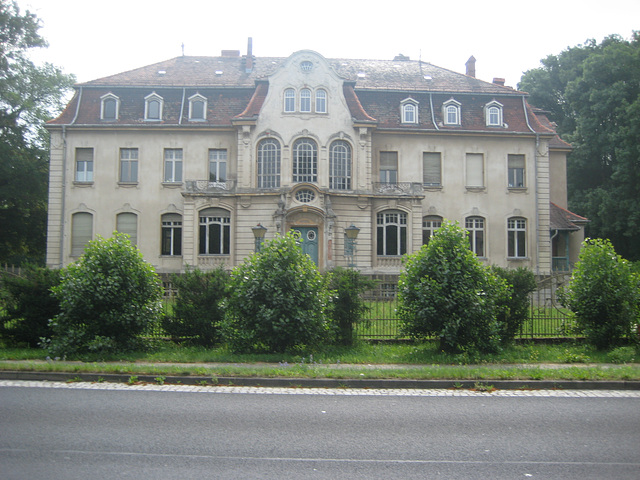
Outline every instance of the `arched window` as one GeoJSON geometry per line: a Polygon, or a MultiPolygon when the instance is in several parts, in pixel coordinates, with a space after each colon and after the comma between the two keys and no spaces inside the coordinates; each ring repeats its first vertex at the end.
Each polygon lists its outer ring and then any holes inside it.
{"type": "Polygon", "coordinates": [[[315,109],[316,113],[327,113],[327,95],[326,91],[322,89],[318,89],[315,93],[315,109]]]}
{"type": "Polygon", "coordinates": [[[407,251],[407,214],[403,212],[391,210],[377,213],[377,255],[382,256],[397,256],[404,255],[407,251]]]}
{"type": "Polygon", "coordinates": [[[317,144],[312,140],[303,138],[295,141],[293,145],[293,182],[317,182],[317,144]]]}
{"type": "Polygon", "coordinates": [[[407,98],[401,102],[401,123],[414,124],[418,123],[418,110],[417,108],[418,102],[412,98],[407,98]]]}
{"type": "Polygon", "coordinates": [[[93,226],[93,214],[86,212],[80,212],[72,214],[71,251],[71,256],[76,257],[81,256],[87,243],[92,240],[93,226]]]}
{"type": "Polygon", "coordinates": [[[445,125],[461,125],[460,116],[460,110],[461,104],[453,99],[451,99],[443,104],[444,117],[444,121],[445,125]]]}
{"type": "Polygon", "coordinates": [[[162,97],[161,97],[154,92],[146,97],[145,98],[145,120],[150,120],[154,121],[162,119],[163,101],[162,97]]]}
{"type": "Polygon", "coordinates": [[[189,120],[194,121],[201,121],[206,119],[206,114],[207,102],[206,98],[201,95],[197,94],[189,97],[189,120]]]}
{"type": "Polygon", "coordinates": [[[428,244],[431,238],[439,228],[441,228],[443,220],[441,216],[432,215],[423,217],[423,227],[422,244],[424,245],[428,244]]]}
{"type": "Polygon", "coordinates": [[[351,145],[345,141],[337,140],[332,143],[330,147],[329,170],[329,188],[334,189],[347,190],[351,189],[351,145]]]}
{"type": "Polygon", "coordinates": [[[101,97],[101,120],[112,121],[118,119],[119,107],[119,98],[113,94],[109,93],[101,97]]]}
{"type": "Polygon", "coordinates": [[[126,213],[121,213],[116,216],[116,230],[121,233],[129,235],[131,243],[135,245],[137,244],[137,215],[133,213],[125,212],[126,213]]]}
{"type": "Polygon", "coordinates": [[[526,247],[526,219],[518,217],[508,218],[507,234],[508,232],[508,257],[513,258],[525,258],[527,254],[526,247]]]}
{"type": "Polygon", "coordinates": [[[230,213],[226,210],[218,208],[208,208],[200,212],[199,217],[199,254],[204,255],[229,255],[231,241],[230,237],[231,231],[230,213]]]}
{"type": "Polygon", "coordinates": [[[486,126],[502,126],[503,122],[503,114],[502,104],[496,101],[493,101],[485,106],[486,126]]]}
{"type": "Polygon", "coordinates": [[[178,214],[163,214],[161,218],[162,223],[161,232],[161,255],[170,256],[181,256],[182,234],[182,216],[178,214]]]}
{"type": "Polygon", "coordinates": [[[258,188],[280,188],[281,159],[281,150],[279,142],[274,139],[264,139],[258,144],[257,159],[257,180],[258,188]]]}
{"type": "Polygon", "coordinates": [[[484,229],[484,217],[467,217],[465,221],[465,227],[469,233],[470,249],[479,257],[484,257],[485,253],[484,240],[485,236],[484,229]]]}
{"type": "Polygon", "coordinates": [[[284,111],[287,112],[294,112],[295,110],[295,90],[291,88],[289,88],[284,91],[284,111]]]}
{"type": "Polygon", "coordinates": [[[300,91],[300,111],[303,112],[311,112],[311,92],[310,90],[305,88],[300,91]]]}

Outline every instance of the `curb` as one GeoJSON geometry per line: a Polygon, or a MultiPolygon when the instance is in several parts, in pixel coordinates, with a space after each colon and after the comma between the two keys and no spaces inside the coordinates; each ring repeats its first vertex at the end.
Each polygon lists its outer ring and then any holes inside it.
{"type": "Polygon", "coordinates": [[[640,381],[581,381],[513,380],[418,380],[392,379],[349,379],[237,377],[184,376],[134,375],[84,373],[50,372],[0,371],[0,380],[48,381],[57,382],[74,382],[79,381],[97,383],[103,382],[118,383],[128,383],[132,377],[137,378],[136,383],[159,383],[156,379],[162,377],[162,383],[167,384],[232,386],[286,388],[342,388],[365,389],[474,389],[480,386],[490,387],[501,390],[640,390],[640,381]]]}

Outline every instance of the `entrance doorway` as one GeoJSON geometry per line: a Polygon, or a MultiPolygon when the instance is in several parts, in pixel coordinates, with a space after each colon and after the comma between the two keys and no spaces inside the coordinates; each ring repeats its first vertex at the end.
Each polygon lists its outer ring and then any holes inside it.
{"type": "Polygon", "coordinates": [[[303,253],[308,254],[315,264],[318,265],[318,227],[294,227],[293,229],[295,233],[299,235],[300,243],[300,247],[303,253]]]}

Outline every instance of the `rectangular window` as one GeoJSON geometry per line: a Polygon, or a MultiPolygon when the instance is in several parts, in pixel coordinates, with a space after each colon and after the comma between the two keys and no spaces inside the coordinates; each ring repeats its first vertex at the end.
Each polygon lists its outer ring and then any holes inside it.
{"type": "Polygon", "coordinates": [[[380,182],[385,183],[396,184],[398,177],[398,152],[380,152],[380,182]]]}
{"type": "Polygon", "coordinates": [[[181,256],[182,230],[182,217],[177,214],[166,214],[162,216],[161,255],[170,256],[181,256]]]}
{"type": "Polygon", "coordinates": [[[129,235],[131,243],[135,245],[137,244],[137,214],[127,212],[118,214],[116,218],[116,230],[121,233],[129,235]]]}
{"type": "Polygon", "coordinates": [[[511,188],[525,188],[525,156],[523,155],[510,154],[508,157],[508,186],[511,188]]]}
{"type": "Polygon", "coordinates": [[[382,256],[400,256],[406,254],[407,242],[407,215],[403,212],[392,212],[383,212],[377,214],[377,255],[382,256]]]}
{"type": "Polygon", "coordinates": [[[75,182],[93,182],[93,148],[76,148],[76,161],[75,182]]]}
{"type": "Polygon", "coordinates": [[[120,182],[125,183],[136,183],[138,180],[138,148],[122,148],[120,151],[120,182]]]}
{"type": "Polygon", "coordinates": [[[230,252],[230,217],[224,216],[208,217],[200,217],[199,244],[199,253],[205,255],[228,255],[230,252]]]}
{"type": "Polygon", "coordinates": [[[171,183],[177,183],[182,182],[183,154],[182,149],[164,149],[164,182],[171,183]]]}
{"type": "Polygon", "coordinates": [[[423,152],[423,182],[424,186],[441,186],[441,152],[423,152]]]}
{"type": "Polygon", "coordinates": [[[508,219],[508,257],[515,258],[526,258],[526,220],[521,218],[508,219]]]}
{"type": "Polygon", "coordinates": [[[292,89],[286,89],[284,93],[284,111],[287,112],[294,112],[295,110],[295,91],[292,89]]]}
{"type": "Polygon", "coordinates": [[[469,233],[469,245],[471,250],[479,257],[484,257],[485,253],[484,250],[484,219],[480,217],[468,217],[465,222],[465,227],[469,233]]]}
{"type": "Polygon", "coordinates": [[[227,149],[209,149],[209,182],[226,182],[227,178],[227,149]]]}
{"type": "Polygon", "coordinates": [[[311,91],[308,89],[302,89],[300,92],[300,111],[303,112],[311,112],[311,91]]]}
{"type": "Polygon", "coordinates": [[[326,91],[321,89],[316,91],[315,104],[315,109],[317,113],[326,113],[327,111],[326,95],[326,91]]]}
{"type": "Polygon", "coordinates": [[[466,187],[484,187],[484,158],[483,154],[467,153],[466,156],[466,187]]]}
{"type": "Polygon", "coordinates": [[[71,256],[78,257],[83,254],[85,245],[92,240],[92,236],[93,214],[86,212],[79,212],[72,215],[71,250],[71,256]]]}

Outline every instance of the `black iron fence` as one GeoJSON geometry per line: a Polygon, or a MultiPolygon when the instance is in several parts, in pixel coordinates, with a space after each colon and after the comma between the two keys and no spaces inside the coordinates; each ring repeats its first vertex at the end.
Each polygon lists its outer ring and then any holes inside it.
{"type": "MultiPolygon", "coordinates": [[[[565,337],[573,336],[570,312],[561,306],[557,297],[558,289],[570,279],[569,274],[557,274],[557,275],[541,277],[537,280],[538,288],[530,297],[529,317],[522,327],[518,337],[523,339],[565,337]]],[[[401,323],[397,311],[398,303],[397,298],[398,276],[389,275],[372,277],[378,282],[376,288],[366,293],[365,300],[369,308],[365,321],[356,327],[356,337],[363,339],[379,340],[408,339],[402,334],[401,323]]]]}

